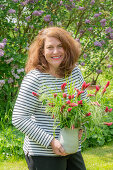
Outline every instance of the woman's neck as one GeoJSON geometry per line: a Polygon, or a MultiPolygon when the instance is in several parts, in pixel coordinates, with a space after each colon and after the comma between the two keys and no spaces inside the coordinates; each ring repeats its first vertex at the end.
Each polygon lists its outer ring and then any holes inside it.
{"type": "Polygon", "coordinates": [[[50,71],[48,73],[53,76],[57,78],[61,78],[56,72],[50,71]]]}
{"type": "Polygon", "coordinates": [[[61,78],[62,77],[57,74],[57,70],[53,69],[51,69],[46,72],[53,76],[57,78],[61,78]]]}

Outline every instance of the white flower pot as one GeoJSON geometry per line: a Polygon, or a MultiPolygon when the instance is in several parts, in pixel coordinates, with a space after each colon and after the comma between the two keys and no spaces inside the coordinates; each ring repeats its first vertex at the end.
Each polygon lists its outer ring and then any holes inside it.
{"type": "Polygon", "coordinates": [[[73,130],[69,128],[65,127],[66,128],[61,129],[60,133],[59,140],[63,147],[66,153],[71,154],[77,152],[79,145],[78,133],[79,129],[77,128],[73,129],[73,130]]]}

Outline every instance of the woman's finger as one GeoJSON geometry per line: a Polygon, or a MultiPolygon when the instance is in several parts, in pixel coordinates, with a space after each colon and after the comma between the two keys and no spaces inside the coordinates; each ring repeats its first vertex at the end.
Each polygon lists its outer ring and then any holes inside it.
{"type": "Polygon", "coordinates": [[[78,135],[79,141],[81,139],[83,131],[84,130],[80,129],[78,135]]]}
{"type": "Polygon", "coordinates": [[[63,147],[61,146],[59,149],[61,153],[65,153],[65,151],[63,147]]]}

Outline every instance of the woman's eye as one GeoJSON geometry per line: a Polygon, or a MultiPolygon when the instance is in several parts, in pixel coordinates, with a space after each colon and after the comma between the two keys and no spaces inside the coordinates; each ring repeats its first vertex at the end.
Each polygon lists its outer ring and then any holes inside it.
{"type": "Polygon", "coordinates": [[[60,45],[58,46],[61,48],[64,46],[60,45]]]}
{"type": "Polygon", "coordinates": [[[54,48],[52,47],[48,47],[48,49],[54,48]]]}

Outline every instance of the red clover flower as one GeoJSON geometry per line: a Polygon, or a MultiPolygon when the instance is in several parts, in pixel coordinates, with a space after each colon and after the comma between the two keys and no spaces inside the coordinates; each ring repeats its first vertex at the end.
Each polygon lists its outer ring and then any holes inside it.
{"type": "Polygon", "coordinates": [[[109,122],[111,123],[104,122],[104,125],[111,126],[113,123],[113,122],[109,122]]]}

